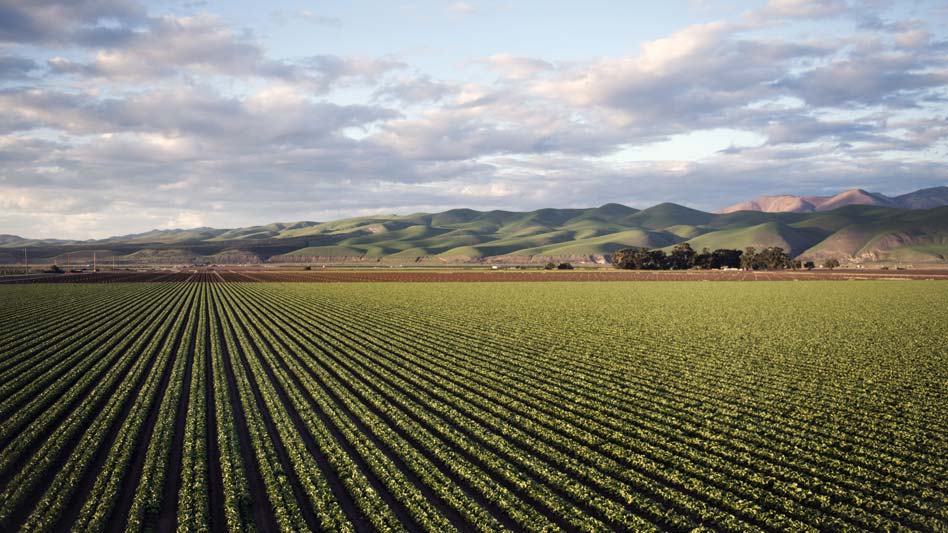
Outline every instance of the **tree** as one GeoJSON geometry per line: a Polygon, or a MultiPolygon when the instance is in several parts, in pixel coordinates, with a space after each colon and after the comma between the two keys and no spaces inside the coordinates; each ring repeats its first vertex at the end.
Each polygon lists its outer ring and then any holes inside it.
{"type": "Polygon", "coordinates": [[[704,269],[737,268],[743,265],[742,259],[744,251],[729,249],[718,249],[711,251],[704,247],[700,253],[696,253],[687,242],[675,246],[671,254],[666,254],[660,250],[650,250],[646,248],[632,248],[616,251],[612,257],[612,263],[615,268],[624,269],[657,270],[696,268],[704,269]]]}
{"type": "Polygon", "coordinates": [[[667,258],[669,268],[675,270],[682,270],[689,269],[695,266],[696,253],[692,248],[688,242],[676,244],[667,258]]]}
{"type": "Polygon", "coordinates": [[[740,258],[740,267],[746,270],[758,270],[762,269],[771,270],[791,268],[792,264],[789,255],[780,247],[767,247],[759,252],[753,247],[748,247],[740,258]]]}
{"type": "Polygon", "coordinates": [[[803,267],[807,269],[808,270],[813,270],[811,269],[815,268],[815,263],[812,261],[806,261],[805,263],[804,261],[803,267]]]}
{"type": "Polygon", "coordinates": [[[840,261],[834,258],[830,258],[825,260],[824,259],[823,264],[822,264],[824,268],[832,269],[836,268],[840,266],[840,261]]]}
{"type": "Polygon", "coordinates": [[[756,270],[757,266],[756,255],[757,255],[755,247],[747,247],[743,253],[741,257],[740,264],[740,268],[747,270],[756,270]]]}
{"type": "Polygon", "coordinates": [[[708,247],[704,247],[701,252],[696,254],[694,258],[694,266],[697,268],[706,270],[712,268],[712,253],[708,247]]]}
{"type": "Polygon", "coordinates": [[[756,261],[758,268],[773,270],[789,268],[791,265],[789,255],[780,247],[769,247],[757,254],[756,261]]]}
{"type": "Polygon", "coordinates": [[[621,269],[632,269],[632,256],[635,251],[634,249],[623,249],[612,253],[611,262],[614,268],[621,269]]]}
{"type": "Polygon", "coordinates": [[[717,269],[724,268],[740,268],[742,263],[741,259],[744,253],[740,250],[728,249],[716,249],[711,254],[709,267],[717,269]]]}
{"type": "Polygon", "coordinates": [[[557,268],[557,266],[556,264],[552,262],[548,262],[544,267],[544,270],[553,270],[557,268]]]}
{"type": "Polygon", "coordinates": [[[652,270],[659,270],[668,268],[668,263],[666,254],[660,250],[652,250],[644,247],[642,248],[632,248],[620,250],[614,253],[612,259],[613,267],[621,269],[652,270]]]}
{"type": "Polygon", "coordinates": [[[572,270],[575,268],[569,263],[567,261],[556,266],[556,269],[561,270],[572,270]]]}

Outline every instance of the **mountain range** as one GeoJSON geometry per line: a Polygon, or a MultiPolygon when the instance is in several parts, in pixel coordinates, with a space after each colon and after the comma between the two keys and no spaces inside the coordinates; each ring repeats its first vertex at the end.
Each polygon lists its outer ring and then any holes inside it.
{"type": "Polygon", "coordinates": [[[765,196],[735,204],[717,212],[722,214],[740,211],[789,212],[800,213],[826,211],[849,205],[866,205],[910,209],[928,209],[948,204],[948,187],[942,186],[924,189],[892,197],[879,193],[868,192],[857,188],[848,190],[832,196],[801,196],[787,195],[765,196]]]}
{"type": "Polygon", "coordinates": [[[524,212],[454,209],[442,212],[360,217],[321,223],[306,221],[229,229],[201,228],[152,231],[91,241],[31,240],[12,235],[0,235],[0,265],[22,262],[25,248],[32,263],[53,262],[60,264],[89,262],[95,252],[99,261],[129,263],[354,262],[378,261],[393,264],[445,264],[471,262],[523,263],[556,260],[607,262],[614,251],[629,247],[669,248],[684,241],[696,249],[780,246],[797,258],[818,260],[829,258],[858,262],[943,263],[948,259],[948,187],[940,187],[894,197],[854,189],[832,197],[792,197],[784,203],[753,199],[747,209],[712,214],[668,202],[641,210],[614,203],[586,209],[546,209],[524,212]]]}

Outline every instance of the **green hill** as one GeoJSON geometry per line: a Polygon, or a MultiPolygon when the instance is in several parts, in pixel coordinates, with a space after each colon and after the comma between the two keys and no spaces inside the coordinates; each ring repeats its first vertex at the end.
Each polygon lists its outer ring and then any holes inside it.
{"type": "Polygon", "coordinates": [[[708,248],[712,250],[721,248],[736,249],[742,250],[751,246],[759,248],[777,246],[782,248],[792,255],[796,255],[816,244],[822,238],[817,231],[793,228],[780,222],[773,221],[748,227],[734,228],[706,233],[688,241],[693,248],[697,250],[708,248]]]}
{"type": "Polygon", "coordinates": [[[827,257],[849,257],[865,261],[906,260],[910,257],[927,262],[935,262],[944,261],[943,247],[948,246],[948,206],[925,210],[908,210],[890,209],[874,213],[872,217],[865,216],[858,222],[846,225],[803,252],[803,256],[817,259],[827,257]]]}
{"type": "Polygon", "coordinates": [[[296,221],[230,229],[201,228],[182,230],[161,230],[94,241],[31,240],[5,234],[0,243],[6,261],[15,262],[25,247],[34,261],[57,260],[65,254],[90,254],[94,250],[110,250],[109,254],[137,261],[177,258],[215,262],[226,258],[232,262],[244,257],[265,261],[358,260],[390,258],[401,261],[424,259],[454,261],[481,261],[503,256],[504,260],[520,256],[530,259],[592,257],[602,260],[617,250],[629,247],[665,248],[688,241],[694,249],[780,246],[796,257],[818,259],[833,257],[846,261],[885,261],[948,262],[948,207],[914,210],[853,204],[830,211],[803,213],[772,213],[748,210],[717,215],[666,202],[640,211],[617,203],[586,209],[542,209],[526,212],[453,209],[445,212],[366,216],[325,222],[296,221]]]}
{"type": "Polygon", "coordinates": [[[671,203],[662,203],[622,218],[621,222],[627,226],[654,229],[660,229],[681,224],[698,226],[707,224],[719,216],[671,203]]]}
{"type": "Polygon", "coordinates": [[[517,255],[561,256],[580,255],[603,255],[610,254],[620,249],[632,247],[644,247],[655,248],[664,246],[679,241],[674,235],[660,233],[639,229],[633,229],[592,238],[580,239],[548,245],[520,250],[517,255]]]}

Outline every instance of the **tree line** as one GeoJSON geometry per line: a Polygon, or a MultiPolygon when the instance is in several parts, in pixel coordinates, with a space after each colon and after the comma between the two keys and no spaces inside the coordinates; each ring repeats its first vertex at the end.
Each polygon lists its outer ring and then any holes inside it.
{"type": "MultiPolygon", "coordinates": [[[[811,261],[804,262],[792,259],[784,249],[776,246],[765,248],[759,251],[754,247],[749,247],[744,250],[728,249],[710,250],[706,247],[700,252],[695,251],[688,243],[682,243],[673,247],[670,253],[645,247],[619,250],[612,255],[612,263],[615,268],[639,270],[672,270],[738,268],[748,270],[813,269],[816,265],[811,261]]],[[[839,266],[838,260],[832,259],[824,262],[824,268],[834,268],[839,266]]]]}

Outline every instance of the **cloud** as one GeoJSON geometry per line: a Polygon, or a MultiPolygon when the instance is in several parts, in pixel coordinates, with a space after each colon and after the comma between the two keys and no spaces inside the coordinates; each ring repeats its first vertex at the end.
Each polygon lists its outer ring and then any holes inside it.
{"type": "Polygon", "coordinates": [[[877,130],[878,126],[875,124],[856,121],[822,121],[816,118],[804,115],[789,115],[763,128],[762,132],[767,136],[767,142],[771,145],[808,143],[828,139],[845,140],[849,142],[869,139],[871,133],[877,130]]]}
{"type": "Polygon", "coordinates": [[[509,54],[501,53],[492,55],[482,62],[487,66],[487,67],[500,73],[507,78],[517,80],[530,78],[536,76],[541,73],[551,71],[555,69],[555,65],[548,61],[536,58],[518,57],[509,54]]]}
{"type": "Polygon", "coordinates": [[[373,93],[373,99],[383,101],[399,102],[407,105],[438,102],[452,94],[456,94],[459,89],[451,84],[433,80],[430,76],[422,75],[403,76],[377,88],[373,93]]]}
{"type": "Polygon", "coordinates": [[[777,83],[779,87],[787,89],[810,104],[823,107],[838,106],[862,106],[883,104],[893,107],[914,107],[926,100],[943,98],[927,90],[942,87],[948,82],[948,56],[931,55],[931,57],[889,49],[873,47],[869,50],[855,50],[847,57],[832,60],[825,65],[789,75],[777,83]]]}
{"type": "Polygon", "coordinates": [[[91,62],[81,63],[60,59],[51,62],[51,67],[62,73],[82,74],[109,79],[139,81],[170,76],[183,72],[237,76],[262,75],[268,77],[290,77],[296,75],[293,65],[268,60],[263,49],[249,33],[237,33],[213,15],[203,14],[191,17],[166,16],[150,18],[145,27],[137,31],[126,33],[114,42],[99,42],[100,48],[91,62]]]}
{"type": "Polygon", "coordinates": [[[0,5],[0,42],[48,44],[58,44],[69,43],[82,38],[76,34],[87,34],[91,31],[106,31],[97,27],[104,22],[115,22],[121,25],[133,25],[145,19],[146,9],[137,2],[130,0],[75,0],[65,1],[35,0],[1,0],[0,5]]]}
{"type": "Polygon", "coordinates": [[[0,186],[0,208],[7,211],[27,213],[32,215],[39,214],[52,214],[69,215],[95,211],[107,205],[107,201],[98,196],[86,194],[63,194],[62,190],[52,189],[44,189],[33,187],[24,187],[14,188],[0,186]]]}
{"type": "MultiPolygon", "coordinates": [[[[175,8],[175,14],[148,13],[140,5],[120,1],[0,2],[0,80],[0,223],[4,231],[38,235],[59,224],[58,232],[108,234],[118,225],[131,231],[174,226],[233,226],[293,219],[325,220],[362,213],[431,211],[452,207],[525,209],[554,206],[586,206],[618,201],[641,207],[667,200],[712,210],[750,196],[787,192],[815,193],[858,185],[886,192],[944,183],[948,125],[945,98],[948,47],[937,29],[923,19],[896,20],[837,2],[772,2],[758,11],[732,19],[685,26],[622,55],[564,59],[494,49],[479,58],[453,58],[457,67],[437,76],[397,56],[345,57],[323,49],[298,57],[274,57],[263,33],[235,28],[214,13],[175,8]],[[736,134],[762,139],[754,145],[717,150],[736,134]],[[796,29],[820,28],[819,37],[800,37],[796,29]],[[682,154],[654,146],[682,145],[682,154]]],[[[293,13],[299,20],[332,27],[338,24],[315,13],[293,13]]]]}
{"type": "Polygon", "coordinates": [[[621,112],[619,119],[631,126],[657,128],[669,132],[728,125],[747,103],[779,96],[774,84],[801,60],[824,57],[834,52],[831,47],[812,44],[789,43],[776,40],[747,40],[735,37],[735,27],[722,23],[690,26],[668,37],[645,43],[640,55],[604,60],[565,71],[549,80],[545,78],[534,81],[530,90],[543,97],[562,100],[573,106],[610,108],[621,112]]]}
{"type": "Polygon", "coordinates": [[[192,211],[185,211],[179,213],[175,216],[167,221],[163,226],[166,229],[183,229],[205,227],[206,225],[204,216],[202,214],[192,211]]]}
{"type": "Polygon", "coordinates": [[[328,92],[336,82],[367,82],[384,73],[404,67],[404,63],[391,59],[343,58],[332,55],[317,55],[291,60],[278,60],[268,57],[265,49],[250,31],[237,32],[214,15],[206,13],[187,17],[169,16],[151,17],[139,28],[133,31],[126,28],[99,28],[95,34],[79,34],[87,45],[96,44],[99,48],[90,61],[76,61],[60,57],[51,58],[47,63],[54,73],[121,82],[139,83],[179,76],[224,76],[242,79],[260,78],[281,80],[299,84],[317,92],[328,92]]]}
{"type": "Polygon", "coordinates": [[[13,56],[8,56],[0,55],[0,80],[21,80],[28,77],[33,72],[39,69],[39,65],[31,59],[13,56]]]}
{"type": "Polygon", "coordinates": [[[313,101],[292,86],[274,85],[243,98],[224,97],[212,90],[192,87],[169,90],[158,90],[121,97],[101,98],[89,93],[69,93],[37,89],[16,89],[0,90],[0,127],[10,131],[25,131],[43,128],[59,130],[77,135],[127,133],[157,133],[168,137],[195,136],[207,143],[252,144],[304,144],[333,135],[343,128],[364,127],[375,122],[398,117],[397,113],[386,108],[360,105],[343,106],[331,103],[313,101]]]}
{"type": "Polygon", "coordinates": [[[769,0],[766,5],[754,14],[755,18],[763,21],[776,18],[786,19],[791,18],[814,19],[838,16],[850,12],[850,7],[845,0],[769,0]]]}

